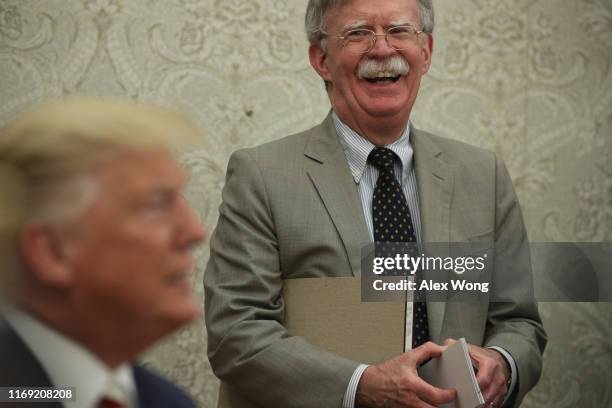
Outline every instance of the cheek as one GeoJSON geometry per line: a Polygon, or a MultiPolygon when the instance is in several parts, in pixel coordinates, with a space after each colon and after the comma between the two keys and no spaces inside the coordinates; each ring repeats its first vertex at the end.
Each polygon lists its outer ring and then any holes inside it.
{"type": "Polygon", "coordinates": [[[332,76],[334,81],[339,81],[346,78],[347,75],[356,71],[359,62],[361,58],[360,56],[346,55],[339,53],[334,56],[337,58],[328,58],[326,61],[327,66],[332,76]]]}
{"type": "Polygon", "coordinates": [[[170,248],[170,231],[166,228],[141,228],[130,230],[123,230],[121,234],[100,234],[88,242],[82,247],[74,265],[79,274],[90,278],[91,283],[98,282],[101,286],[114,285],[123,280],[139,279],[141,274],[143,280],[149,276],[155,276],[156,271],[163,271],[166,266],[170,248]]]}
{"type": "Polygon", "coordinates": [[[135,259],[145,258],[149,259],[164,256],[166,251],[170,248],[172,233],[172,228],[165,223],[160,223],[156,225],[155,223],[135,223],[131,225],[126,224],[120,233],[115,235],[114,244],[112,250],[122,252],[128,258],[137,258],[135,259]]]}
{"type": "Polygon", "coordinates": [[[421,48],[405,53],[404,57],[409,64],[410,68],[413,73],[418,73],[419,76],[423,75],[426,70],[426,56],[425,51],[421,48]]]}
{"type": "Polygon", "coordinates": [[[344,75],[349,76],[356,78],[356,73],[358,69],[359,64],[361,60],[361,56],[352,56],[347,58],[346,62],[344,65],[344,75]]]}
{"type": "Polygon", "coordinates": [[[140,316],[156,302],[165,295],[164,275],[168,268],[164,263],[164,259],[156,252],[135,250],[137,246],[128,247],[114,246],[96,259],[92,259],[91,269],[84,271],[77,286],[77,292],[83,303],[97,305],[105,304],[109,312],[120,313],[131,317],[140,316]]]}

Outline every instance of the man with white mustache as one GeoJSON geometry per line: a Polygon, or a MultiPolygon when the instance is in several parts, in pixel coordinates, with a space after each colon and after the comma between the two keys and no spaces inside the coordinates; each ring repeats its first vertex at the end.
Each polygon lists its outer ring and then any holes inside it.
{"type": "Polygon", "coordinates": [[[282,278],[360,276],[360,249],[369,242],[526,242],[526,235],[520,210],[506,167],[493,153],[414,129],[409,120],[422,78],[430,68],[433,45],[433,7],[430,0],[309,0],[306,17],[310,63],[324,81],[333,110],[319,126],[271,143],[234,153],[230,159],[218,224],[211,240],[211,254],[205,277],[208,354],[214,373],[228,386],[234,399],[227,406],[326,407],[433,407],[455,400],[455,391],[433,387],[418,377],[417,366],[437,356],[458,337],[465,337],[470,344],[470,354],[487,407],[517,406],[539,379],[546,336],[535,303],[445,304],[419,303],[406,321],[407,351],[391,360],[368,366],[318,348],[284,329],[285,310],[282,295],[282,278]],[[388,224],[378,204],[384,183],[402,193],[394,196],[409,227],[388,224]],[[388,226],[401,232],[401,240],[384,234],[388,226]]]}
{"type": "Polygon", "coordinates": [[[377,60],[373,59],[363,60],[359,63],[357,76],[361,79],[390,78],[394,78],[407,75],[409,71],[409,65],[401,56],[392,56],[384,60],[377,60]]]}

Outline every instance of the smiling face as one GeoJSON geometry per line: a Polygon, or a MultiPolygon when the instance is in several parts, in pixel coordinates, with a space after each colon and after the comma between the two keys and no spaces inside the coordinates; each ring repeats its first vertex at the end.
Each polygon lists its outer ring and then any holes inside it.
{"type": "Polygon", "coordinates": [[[198,315],[201,308],[192,291],[191,274],[194,261],[192,251],[194,246],[203,240],[203,231],[197,218],[186,202],[182,194],[185,178],[183,169],[166,150],[129,151],[103,164],[94,175],[98,189],[94,203],[74,224],[74,230],[64,243],[68,249],[67,262],[72,277],[66,294],[84,315],[94,314],[98,323],[121,329],[126,333],[141,333],[145,338],[163,335],[190,321],[198,315]]]}
{"type": "MultiPolygon", "coordinates": [[[[336,38],[351,29],[360,28],[370,29],[378,34],[384,34],[384,30],[395,26],[410,25],[421,30],[418,0],[384,0],[375,2],[368,0],[354,0],[344,5],[330,9],[326,17],[326,30],[329,34],[326,39],[325,50],[316,44],[310,45],[310,59],[312,65],[322,78],[330,83],[329,96],[334,110],[342,120],[355,130],[384,128],[389,123],[397,123],[405,127],[418,92],[422,76],[428,71],[431,59],[432,37],[425,34],[420,34],[417,41],[407,48],[399,51],[390,47],[382,36],[378,36],[375,46],[368,53],[360,54],[351,52],[342,39],[336,38]],[[397,65],[397,69],[389,70],[389,64],[397,65]],[[407,66],[409,70],[399,69],[402,65],[407,66]],[[388,79],[374,79],[384,75],[388,79]]],[[[368,136],[366,131],[361,135],[368,136]]]]}

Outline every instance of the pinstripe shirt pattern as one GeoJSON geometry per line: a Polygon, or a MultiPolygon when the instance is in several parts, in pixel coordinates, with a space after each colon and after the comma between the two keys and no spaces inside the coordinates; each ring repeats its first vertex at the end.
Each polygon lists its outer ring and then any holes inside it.
{"type": "MultiPolygon", "coordinates": [[[[351,172],[359,191],[363,211],[371,241],[374,241],[372,209],[372,198],[379,171],[367,161],[368,156],[375,145],[358,134],[339,119],[333,111],[332,119],[351,172]]],[[[397,154],[401,161],[394,165],[394,174],[400,184],[409,208],[418,243],[421,244],[421,224],[419,208],[419,200],[413,158],[413,151],[410,141],[410,128],[409,123],[399,139],[387,147],[397,154]]]]}

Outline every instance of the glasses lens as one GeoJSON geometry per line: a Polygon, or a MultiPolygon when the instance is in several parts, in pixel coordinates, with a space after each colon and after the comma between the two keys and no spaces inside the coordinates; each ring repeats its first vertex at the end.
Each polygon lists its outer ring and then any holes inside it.
{"type": "Polygon", "coordinates": [[[409,48],[417,42],[418,36],[417,31],[413,27],[409,26],[397,26],[399,27],[394,27],[388,30],[387,38],[390,46],[398,50],[406,49],[409,48]]]}
{"type": "Polygon", "coordinates": [[[372,47],[374,35],[375,34],[373,31],[365,29],[357,29],[348,31],[343,35],[344,39],[344,46],[349,52],[354,53],[365,53],[372,47]]]}

